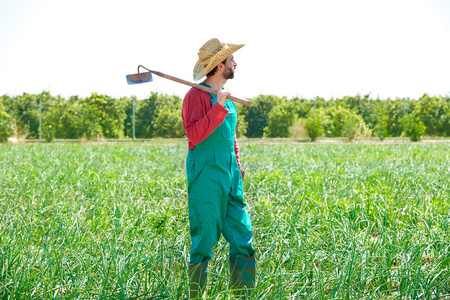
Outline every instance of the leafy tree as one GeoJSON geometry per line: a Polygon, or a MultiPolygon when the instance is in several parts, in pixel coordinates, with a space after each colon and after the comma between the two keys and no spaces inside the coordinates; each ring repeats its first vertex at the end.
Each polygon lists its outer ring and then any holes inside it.
{"type": "Polygon", "coordinates": [[[345,137],[349,139],[353,139],[358,130],[364,122],[361,116],[350,110],[339,106],[337,107],[331,107],[327,109],[327,114],[330,120],[325,129],[326,136],[331,137],[345,137]]]}
{"type": "Polygon", "coordinates": [[[243,109],[239,109],[241,107],[238,107],[238,114],[237,117],[238,117],[236,127],[236,135],[238,138],[241,137],[245,136],[247,132],[248,123],[245,118],[246,117],[243,109]]]}
{"type": "Polygon", "coordinates": [[[403,99],[397,98],[393,100],[389,98],[385,102],[385,109],[387,113],[387,129],[389,136],[397,137],[402,135],[403,131],[403,126],[400,119],[404,117],[404,107],[406,103],[406,114],[411,113],[413,108],[412,102],[408,99],[403,99]]]}
{"type": "Polygon", "coordinates": [[[269,114],[274,106],[281,101],[279,97],[273,96],[268,96],[260,95],[255,98],[251,99],[252,103],[252,106],[243,108],[246,116],[245,120],[248,124],[246,136],[250,138],[259,138],[263,137],[264,133],[264,129],[268,126],[269,122],[269,114]]]}
{"type": "MultiPolygon", "coordinates": [[[[126,116],[124,122],[124,136],[132,138],[133,136],[133,99],[135,103],[135,119],[136,117],[136,113],[139,108],[140,107],[138,107],[140,103],[135,96],[130,97],[132,98],[124,97],[119,100],[124,106],[124,111],[126,116]]],[[[135,121],[136,123],[136,118],[135,121]]]]}
{"type": "Polygon", "coordinates": [[[39,94],[32,94],[24,93],[21,95],[11,98],[7,97],[4,103],[9,114],[16,120],[16,125],[19,132],[28,132],[29,137],[33,137],[35,138],[39,136],[39,124],[40,120],[39,111],[39,101],[42,100],[42,109],[43,113],[53,106],[55,101],[61,97],[52,97],[48,91],[44,91],[39,94]]]}
{"type": "MultiPolygon", "coordinates": [[[[312,99],[294,98],[290,100],[274,96],[260,95],[254,99],[251,107],[239,106],[236,133],[238,137],[245,136],[253,138],[266,136],[271,137],[284,137],[291,136],[292,128],[301,129],[304,135],[308,130],[311,138],[320,136],[322,127],[326,136],[352,138],[363,132],[367,134],[372,133],[382,139],[389,136],[400,136],[410,123],[405,117],[404,106],[406,113],[418,117],[427,130],[424,134],[432,136],[450,136],[450,96],[440,97],[425,95],[417,100],[403,99],[371,100],[368,95],[327,100],[317,97],[312,99]],[[321,114],[320,118],[314,115],[314,103],[321,114]]],[[[182,101],[179,97],[153,93],[149,98],[141,100],[125,97],[118,100],[105,95],[93,94],[85,99],[74,95],[67,100],[59,96],[53,98],[47,90],[41,93],[34,95],[26,93],[12,97],[4,95],[0,97],[3,103],[2,120],[15,120],[15,129],[35,139],[39,134],[39,100],[42,100],[43,137],[47,140],[57,138],[78,139],[84,137],[91,139],[101,136],[108,138],[132,137],[132,100],[135,99],[136,137],[141,138],[166,137],[184,137],[180,113],[182,101]]]]}
{"type": "Polygon", "coordinates": [[[387,122],[387,116],[385,115],[381,115],[381,114],[377,117],[379,118],[374,128],[374,132],[378,138],[382,141],[387,137],[388,137],[387,122]]]}
{"type": "Polygon", "coordinates": [[[84,104],[85,112],[87,112],[87,116],[92,117],[92,123],[98,122],[101,128],[101,134],[106,138],[123,138],[124,121],[126,117],[125,110],[125,103],[105,95],[99,95],[95,93],[81,102],[84,104]],[[95,120],[96,116],[99,120],[95,120]]]}
{"type": "Polygon", "coordinates": [[[422,121],[421,121],[419,116],[415,116],[412,114],[408,114],[400,120],[404,127],[407,136],[411,138],[409,139],[414,142],[419,141],[426,131],[426,127],[422,121]]]}
{"type": "Polygon", "coordinates": [[[373,110],[369,115],[370,116],[368,119],[370,123],[369,126],[372,129],[373,135],[378,137],[382,142],[385,138],[390,136],[388,129],[388,125],[389,115],[387,111],[387,108],[381,100],[377,99],[378,100],[372,100],[374,105],[373,110]]]}
{"type": "Polygon", "coordinates": [[[269,137],[289,137],[290,133],[289,129],[293,124],[296,118],[296,115],[292,108],[293,104],[288,102],[284,99],[277,101],[277,105],[274,106],[268,115],[268,124],[266,128],[264,128],[264,136],[269,137]]]}
{"type": "Polygon", "coordinates": [[[82,137],[93,139],[102,136],[108,138],[123,138],[124,120],[126,116],[124,109],[125,105],[124,103],[108,96],[93,93],[90,97],[84,99],[77,96],[70,97],[68,101],[61,98],[56,99],[51,107],[47,109],[43,115],[43,132],[45,140],[51,140],[55,138],[78,139],[82,137]]]}
{"type": "Polygon", "coordinates": [[[154,129],[152,133],[153,137],[172,138],[179,138],[185,136],[181,115],[182,99],[176,96],[159,95],[159,100],[165,105],[160,105],[155,117],[151,125],[154,129]]]}
{"type": "Polygon", "coordinates": [[[43,114],[43,122],[42,126],[43,130],[42,137],[47,141],[51,141],[56,138],[64,139],[71,138],[70,133],[73,129],[73,125],[69,121],[67,117],[71,110],[70,106],[68,101],[63,98],[58,98],[53,104],[53,106],[49,107],[43,114]]]}
{"type": "Polygon", "coordinates": [[[70,125],[71,129],[68,138],[73,138],[78,139],[84,137],[90,140],[98,137],[103,136],[102,128],[100,123],[102,115],[102,113],[94,103],[90,103],[87,99],[78,99],[78,97],[72,97],[70,103],[68,110],[65,114],[65,118],[70,125]]]}
{"type": "Polygon", "coordinates": [[[156,119],[158,111],[163,104],[160,99],[158,93],[153,92],[149,98],[139,101],[138,108],[136,112],[136,137],[141,138],[150,138],[154,137],[154,126],[153,128],[154,120],[156,119]]]}
{"type": "Polygon", "coordinates": [[[326,101],[324,98],[320,97],[316,97],[312,99],[311,102],[312,107],[314,107],[314,103],[315,103],[316,109],[321,107],[326,108],[330,106],[331,101],[326,101]]]}
{"type": "Polygon", "coordinates": [[[26,131],[30,137],[39,137],[39,101],[36,96],[31,94],[23,93],[23,95],[10,98],[6,99],[4,103],[6,109],[9,113],[16,121],[16,125],[19,131],[25,132],[26,131]]]}
{"type": "MultiPolygon", "coordinates": [[[[289,100],[292,105],[292,109],[295,114],[296,114],[298,118],[307,118],[309,113],[314,107],[314,100],[309,100],[302,98],[301,98],[296,97],[290,100],[289,100]]],[[[322,103],[322,101],[319,102],[322,103]]],[[[323,107],[323,106],[324,105],[320,106],[323,107]]],[[[317,107],[317,102],[316,105],[317,107]]]]}
{"type": "Polygon", "coordinates": [[[385,133],[382,135],[387,136],[387,118],[380,118],[381,114],[386,112],[385,105],[384,101],[377,99],[369,99],[370,95],[367,94],[362,97],[359,95],[352,97],[344,97],[343,99],[346,104],[350,110],[354,111],[363,118],[365,124],[371,129],[375,129],[374,133],[378,134],[380,129],[384,128],[385,133]],[[386,123],[383,128],[380,122],[386,123]]]}
{"type": "Polygon", "coordinates": [[[314,141],[323,134],[326,125],[329,121],[328,122],[328,117],[325,112],[323,108],[318,108],[320,109],[311,109],[307,118],[305,126],[307,131],[308,136],[310,137],[311,141],[314,141]]]}
{"type": "Polygon", "coordinates": [[[13,135],[14,129],[14,123],[12,118],[4,109],[2,98],[0,98],[0,142],[3,142],[13,135]]]}
{"type": "Polygon", "coordinates": [[[426,127],[426,134],[430,136],[443,136],[445,135],[449,125],[445,118],[441,118],[446,115],[450,108],[449,104],[444,98],[440,97],[431,97],[425,93],[414,105],[414,115],[418,116],[423,123],[426,127]]]}
{"type": "Polygon", "coordinates": [[[445,113],[446,114],[441,115],[439,121],[439,125],[440,123],[443,129],[444,127],[443,136],[449,137],[450,135],[450,110],[445,113]]]}

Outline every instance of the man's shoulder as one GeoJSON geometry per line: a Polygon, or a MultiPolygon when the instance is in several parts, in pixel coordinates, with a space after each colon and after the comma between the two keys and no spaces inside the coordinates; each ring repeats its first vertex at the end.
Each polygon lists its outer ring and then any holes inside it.
{"type": "Polygon", "coordinates": [[[191,99],[206,100],[210,100],[211,98],[211,96],[206,92],[197,88],[193,87],[186,93],[184,100],[185,99],[191,99]]]}
{"type": "Polygon", "coordinates": [[[186,94],[184,98],[183,103],[182,115],[191,114],[193,111],[205,113],[210,109],[212,105],[211,101],[212,97],[206,92],[193,87],[186,94]]]}

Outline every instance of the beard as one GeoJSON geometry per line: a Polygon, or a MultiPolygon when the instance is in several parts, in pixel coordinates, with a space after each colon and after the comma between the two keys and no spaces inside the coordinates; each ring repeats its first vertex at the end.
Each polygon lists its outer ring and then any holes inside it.
{"type": "Polygon", "coordinates": [[[223,78],[228,80],[229,79],[233,79],[234,77],[234,69],[232,68],[227,67],[229,66],[225,66],[225,70],[223,74],[223,78]]]}

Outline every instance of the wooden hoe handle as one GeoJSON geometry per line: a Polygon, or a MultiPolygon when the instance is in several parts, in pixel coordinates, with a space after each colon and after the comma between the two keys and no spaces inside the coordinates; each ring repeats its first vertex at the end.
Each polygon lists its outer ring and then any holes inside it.
{"type": "MultiPolygon", "coordinates": [[[[201,85],[197,84],[175,77],[156,71],[150,70],[139,64],[138,69],[138,75],[139,73],[139,68],[141,67],[150,72],[161,77],[177,82],[183,84],[202,90],[217,95],[218,91],[214,89],[201,85]]],[[[247,106],[251,106],[251,101],[233,96],[231,96],[231,95],[227,98],[235,102],[237,102],[247,106]]]]}

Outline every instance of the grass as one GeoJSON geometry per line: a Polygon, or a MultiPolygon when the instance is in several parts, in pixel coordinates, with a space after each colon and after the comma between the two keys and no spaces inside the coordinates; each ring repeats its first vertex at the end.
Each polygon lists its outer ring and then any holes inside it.
{"type": "MultiPolygon", "coordinates": [[[[258,283],[253,299],[438,299],[450,294],[450,240],[449,236],[450,210],[450,162],[448,145],[354,145],[279,144],[275,145],[242,144],[241,148],[242,164],[245,171],[244,188],[253,227],[258,264],[258,283]]],[[[185,175],[186,145],[174,144],[121,145],[48,144],[38,145],[0,146],[0,298],[8,299],[183,299],[187,291],[187,264],[190,246],[185,175]]],[[[227,283],[228,277],[227,260],[228,246],[222,239],[214,250],[215,256],[210,264],[208,297],[214,299],[228,299],[227,283]]]]}

